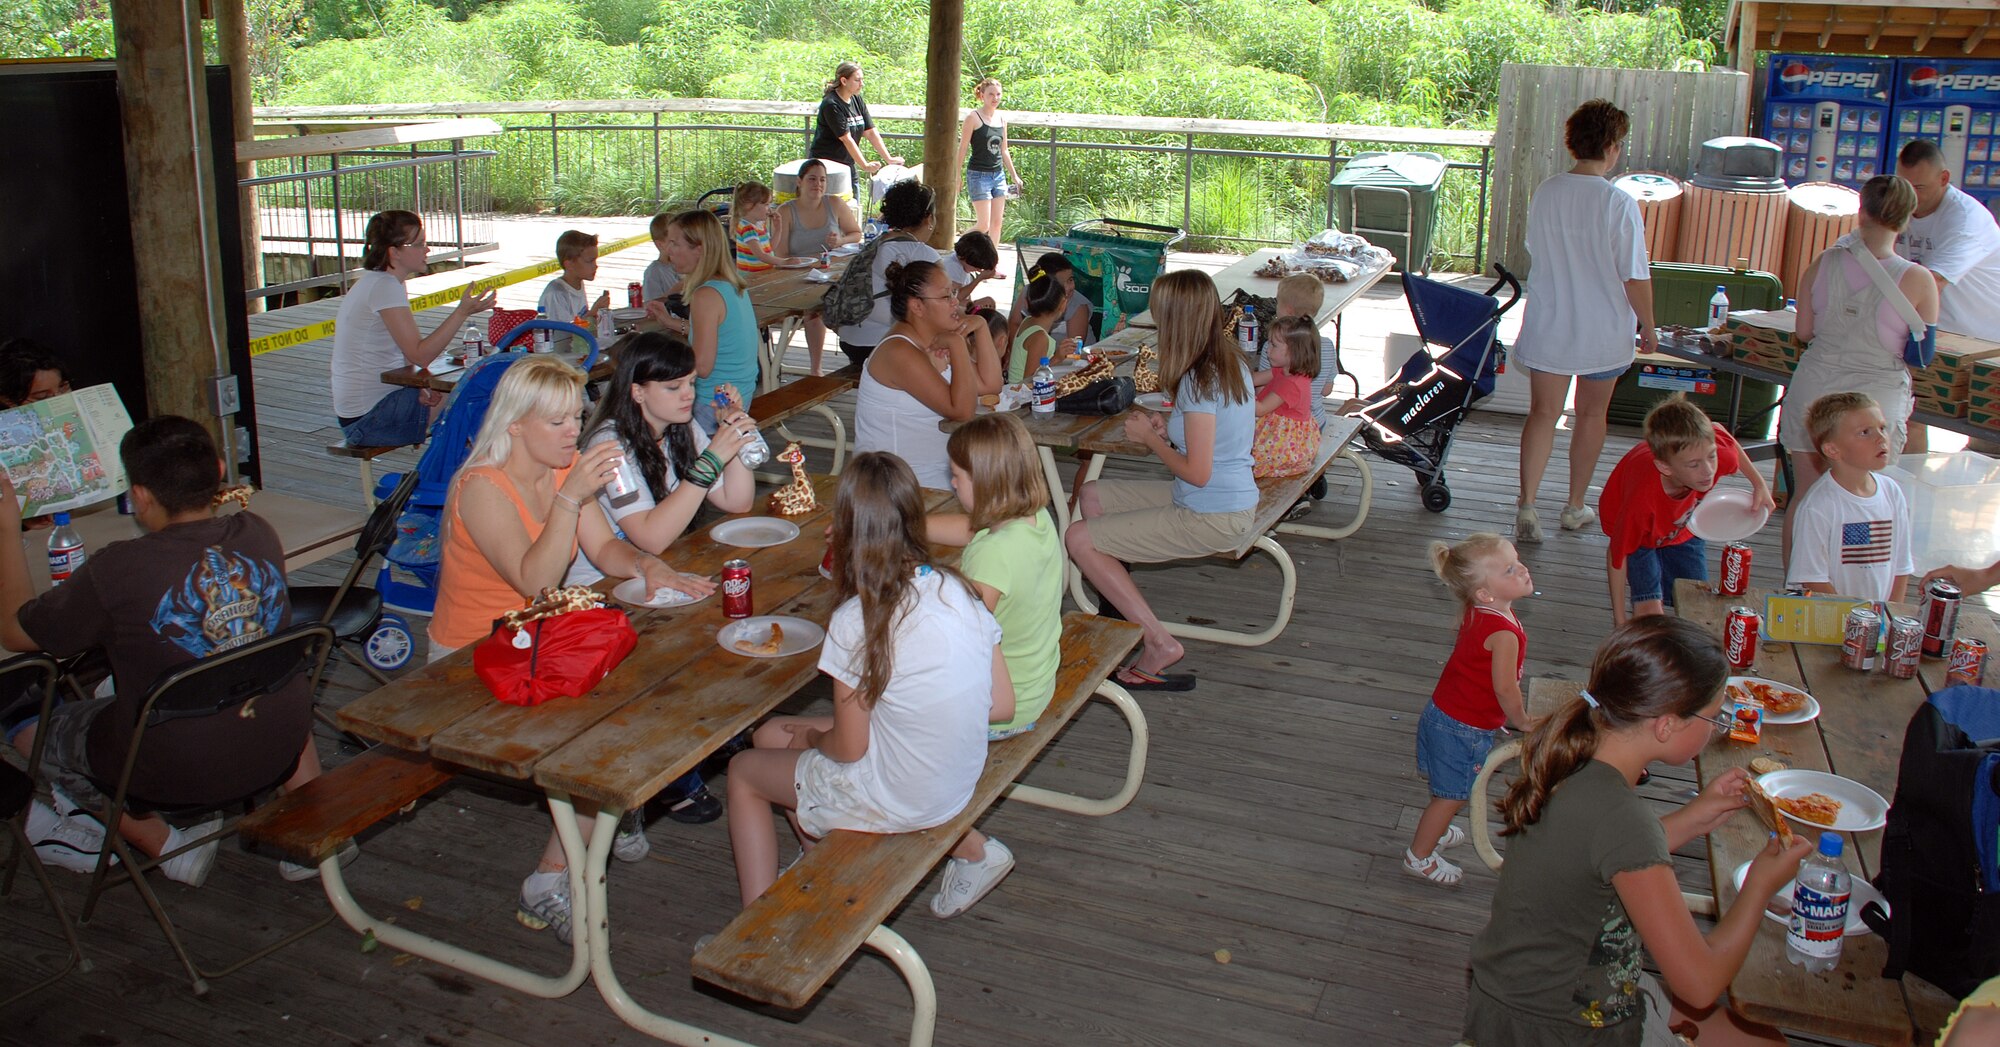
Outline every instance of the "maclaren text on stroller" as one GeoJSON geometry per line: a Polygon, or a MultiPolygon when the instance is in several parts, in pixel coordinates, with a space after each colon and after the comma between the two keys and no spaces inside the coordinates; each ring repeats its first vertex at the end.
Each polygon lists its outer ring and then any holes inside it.
{"type": "Polygon", "coordinates": [[[1443,470],[1453,433],[1474,405],[1491,394],[1506,351],[1497,338],[1498,320],[1520,300],[1521,288],[1517,278],[1495,263],[1499,278],[1484,294],[1406,272],[1402,276],[1407,301],[1424,346],[1405,363],[1389,385],[1363,398],[1358,414],[1368,421],[1361,431],[1366,444],[1377,456],[1412,469],[1419,482],[1424,507],[1442,513],[1451,501],[1443,470]],[[1510,296],[1501,304],[1494,295],[1505,286],[1510,296]],[[1442,354],[1433,356],[1430,346],[1449,346],[1442,354]]]}

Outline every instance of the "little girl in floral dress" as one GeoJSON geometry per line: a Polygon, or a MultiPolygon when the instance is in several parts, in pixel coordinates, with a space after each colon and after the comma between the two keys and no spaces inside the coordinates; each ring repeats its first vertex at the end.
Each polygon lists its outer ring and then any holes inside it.
{"type": "Polygon", "coordinates": [[[1269,325],[1267,351],[1270,369],[1258,387],[1255,433],[1251,450],[1256,478],[1294,475],[1309,470],[1319,454],[1320,433],[1311,416],[1311,384],[1320,367],[1319,334],[1309,317],[1288,316],[1275,318],[1269,325]]]}

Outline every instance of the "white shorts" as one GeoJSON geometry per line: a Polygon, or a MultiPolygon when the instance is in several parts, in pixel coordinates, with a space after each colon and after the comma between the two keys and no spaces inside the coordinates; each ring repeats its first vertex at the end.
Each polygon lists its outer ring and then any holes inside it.
{"type": "Polygon", "coordinates": [[[817,749],[808,749],[802,752],[795,766],[794,783],[798,801],[796,812],[801,829],[813,838],[819,838],[836,829],[883,833],[914,831],[930,826],[904,824],[879,808],[855,783],[850,774],[850,765],[833,760],[817,749]]]}

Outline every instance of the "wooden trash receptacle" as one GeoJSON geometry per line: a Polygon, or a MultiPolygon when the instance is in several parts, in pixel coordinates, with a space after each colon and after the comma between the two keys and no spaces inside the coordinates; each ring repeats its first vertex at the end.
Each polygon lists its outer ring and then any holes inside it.
{"type": "Polygon", "coordinates": [[[1858,223],[1859,194],[1854,189],[1828,182],[1812,182],[1794,186],[1787,192],[1789,213],[1786,219],[1782,260],[1778,273],[1788,298],[1799,298],[1804,291],[1799,282],[1804,270],[1841,236],[1855,229],[1858,223]]]}
{"type": "Polygon", "coordinates": [[[1728,267],[1745,264],[1751,270],[1776,271],[1782,257],[1790,196],[1781,187],[1776,191],[1755,191],[1709,188],[1690,182],[1684,188],[1677,262],[1728,267]]]}
{"type": "Polygon", "coordinates": [[[1680,181],[1668,175],[1652,172],[1638,172],[1617,177],[1613,184],[1633,198],[1641,214],[1648,259],[1653,262],[1678,262],[1683,189],[1680,181]]]}

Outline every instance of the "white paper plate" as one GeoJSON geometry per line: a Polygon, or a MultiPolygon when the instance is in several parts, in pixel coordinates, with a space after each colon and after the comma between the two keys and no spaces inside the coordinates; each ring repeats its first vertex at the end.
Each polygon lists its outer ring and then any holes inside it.
{"type": "Polygon", "coordinates": [[[824,630],[818,625],[806,619],[790,616],[754,616],[726,624],[717,631],[717,643],[726,651],[748,657],[773,658],[787,657],[817,647],[824,638],[824,630]],[[735,646],[740,639],[756,644],[766,641],[773,623],[780,625],[782,632],[781,646],[774,652],[749,651],[735,646]]]}
{"type": "Polygon", "coordinates": [[[1820,712],[1820,705],[1811,695],[1796,687],[1771,680],[1748,676],[1730,676],[1727,682],[1728,686],[1754,682],[1782,692],[1799,695],[1804,698],[1804,704],[1789,713],[1774,713],[1766,709],[1762,722],[1769,724],[1798,724],[1807,723],[1817,718],[1820,712]]]}
{"type": "Polygon", "coordinates": [[[616,600],[629,605],[656,608],[665,608],[700,602],[708,597],[692,597],[671,588],[661,588],[649,594],[645,590],[643,578],[629,578],[615,586],[611,594],[616,600]]]}
{"type": "Polygon", "coordinates": [[[1698,537],[1711,542],[1731,542],[1740,541],[1754,535],[1764,526],[1770,515],[1768,510],[1754,506],[1754,495],[1746,489],[1730,487],[1714,490],[1702,499],[1690,515],[1688,528],[1698,537]]]}
{"type": "Polygon", "coordinates": [[[749,517],[725,521],[714,526],[710,532],[712,538],[719,543],[746,548],[759,548],[781,545],[799,536],[800,530],[794,523],[774,517],[749,517]]]}
{"type": "Polygon", "coordinates": [[[646,313],[645,308],[625,307],[611,309],[610,314],[614,321],[625,322],[637,321],[645,317],[646,313]]]}
{"type": "Polygon", "coordinates": [[[1072,358],[1072,359],[1050,365],[1051,372],[1059,377],[1078,371],[1088,365],[1088,361],[1072,358]]]}
{"type": "Polygon", "coordinates": [[[1847,832],[1862,832],[1881,828],[1885,824],[1888,804],[1879,794],[1858,782],[1826,772],[1798,769],[1787,769],[1762,775],[1756,781],[1775,798],[1821,793],[1843,803],[1836,821],[1831,827],[1808,822],[1786,813],[1788,819],[1813,831],[1833,830],[1847,832]]]}
{"type": "Polygon", "coordinates": [[[831,249],[828,253],[834,257],[850,257],[859,253],[863,245],[858,242],[844,245],[840,247],[831,249]]]}
{"type": "MultiPolygon", "coordinates": [[[[1863,920],[1861,914],[1864,907],[1872,902],[1879,903],[1887,914],[1892,909],[1879,890],[1866,880],[1857,875],[1851,878],[1851,895],[1844,936],[1856,936],[1872,933],[1863,920]]],[[[1788,924],[1791,900],[1796,883],[1795,879],[1786,883],[1764,906],[1764,916],[1783,927],[1788,924]]],[[[1746,879],[1750,863],[1746,861],[1734,870],[1733,879],[1739,893],[1746,879]]]]}
{"type": "Polygon", "coordinates": [[[810,257],[797,260],[777,263],[774,268],[781,269],[803,269],[815,267],[820,263],[817,257],[810,257]]]}
{"type": "Polygon", "coordinates": [[[1160,412],[1169,412],[1173,409],[1167,404],[1164,394],[1159,392],[1139,393],[1135,399],[1135,403],[1147,409],[1160,412]]]}

